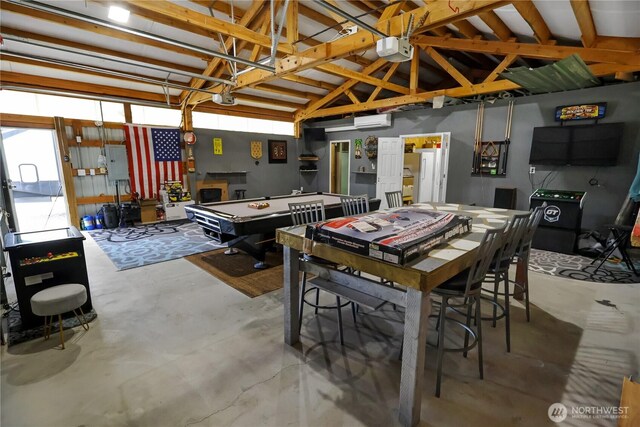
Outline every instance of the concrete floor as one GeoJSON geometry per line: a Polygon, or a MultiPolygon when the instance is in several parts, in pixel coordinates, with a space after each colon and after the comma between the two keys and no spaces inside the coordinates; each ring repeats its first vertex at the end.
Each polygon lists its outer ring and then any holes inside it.
{"type": "MultiPolygon", "coordinates": [[[[339,346],[334,311],[315,317],[309,309],[304,319],[302,343],[297,349],[283,344],[281,290],[251,300],[183,259],[119,272],[90,238],[85,242],[94,307],[99,315],[89,331],[67,331],[67,350],[58,350],[56,340],[39,340],[1,349],[1,426],[305,426],[396,425],[400,366],[398,357],[402,314],[387,307],[379,312],[359,315],[360,328],[356,329],[345,310],[346,346],[339,346]]],[[[503,323],[494,329],[484,322],[485,380],[478,379],[475,349],[466,360],[455,352],[445,356],[442,398],[435,398],[435,349],[428,349],[421,419],[424,426],[552,426],[546,412],[550,404],[617,406],[623,375],[639,373],[640,333],[640,285],[608,285],[574,281],[531,273],[532,323],[525,323],[522,306],[513,306],[512,353],[505,352],[503,323]],[[595,300],[609,300],[615,307],[600,304],[595,300]]],[[[568,419],[560,425],[615,425],[616,421],[568,419]]]]}

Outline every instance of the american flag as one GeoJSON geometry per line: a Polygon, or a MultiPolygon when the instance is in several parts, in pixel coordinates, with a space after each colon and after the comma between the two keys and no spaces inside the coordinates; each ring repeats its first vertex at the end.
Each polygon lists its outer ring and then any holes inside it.
{"type": "Polygon", "coordinates": [[[131,192],[137,192],[142,199],[156,198],[160,187],[165,181],[183,181],[183,172],[180,143],[180,129],[162,128],[156,128],[124,124],[131,182],[131,192]]]}

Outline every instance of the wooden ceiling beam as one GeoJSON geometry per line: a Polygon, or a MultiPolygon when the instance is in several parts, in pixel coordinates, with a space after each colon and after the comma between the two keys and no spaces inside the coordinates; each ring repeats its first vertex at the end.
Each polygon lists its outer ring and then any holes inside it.
{"type": "MultiPolygon", "coordinates": [[[[37,88],[58,90],[62,90],[74,93],[86,94],[100,96],[106,95],[107,96],[122,97],[162,103],[166,102],[165,95],[156,93],[128,89],[81,82],[70,80],[45,77],[38,75],[34,75],[3,71],[2,76],[2,84],[14,84],[29,88],[37,88]]],[[[174,104],[178,103],[178,96],[170,96],[170,102],[174,104]]]]}
{"type": "Polygon", "coordinates": [[[272,104],[277,105],[283,107],[294,109],[299,109],[304,107],[305,103],[298,103],[281,100],[279,99],[275,100],[271,98],[235,92],[234,95],[238,100],[242,100],[268,105],[272,104]]]}
{"type": "Polygon", "coordinates": [[[371,73],[366,73],[349,69],[335,65],[335,64],[328,63],[326,64],[317,65],[316,69],[341,77],[348,79],[351,79],[371,85],[375,87],[381,87],[384,89],[403,94],[409,94],[409,88],[388,82],[382,80],[371,76],[371,73]]]}
{"type": "MultiPolygon", "coordinates": [[[[378,108],[398,106],[419,103],[423,103],[432,99],[436,96],[447,96],[455,98],[461,98],[478,95],[501,92],[520,88],[519,84],[506,80],[501,80],[488,83],[483,83],[475,84],[469,87],[456,87],[425,92],[413,95],[406,95],[378,100],[370,102],[366,102],[356,105],[352,105],[319,109],[307,115],[305,119],[347,114],[377,109],[378,108]]],[[[640,70],[640,64],[631,66],[627,65],[611,64],[594,64],[589,66],[592,73],[596,76],[600,76],[614,74],[617,72],[629,72],[640,70]]]]}
{"type": "Polygon", "coordinates": [[[353,93],[350,89],[346,89],[348,90],[345,90],[345,93],[352,102],[357,105],[357,104],[361,104],[361,102],[353,93]]]}
{"type": "MultiPolygon", "coordinates": [[[[143,11],[169,17],[186,24],[199,27],[203,29],[213,31],[221,34],[267,47],[271,48],[271,39],[270,37],[251,30],[241,25],[215,18],[198,12],[192,9],[169,2],[163,1],[118,0],[118,3],[124,3],[129,10],[143,11]]],[[[284,43],[280,43],[277,49],[288,54],[294,53],[291,45],[284,43]]]]}
{"type": "Polygon", "coordinates": [[[171,45],[158,41],[116,30],[88,23],[78,20],[28,8],[10,3],[4,2],[0,2],[0,10],[12,12],[26,16],[29,19],[36,19],[55,23],[70,27],[76,30],[81,30],[109,37],[145,45],[162,49],[167,51],[199,58],[206,61],[210,59],[210,56],[192,50],[171,45]]]}
{"type": "MultiPolygon", "coordinates": [[[[287,13],[286,17],[287,39],[288,43],[293,46],[295,51],[298,50],[294,43],[299,39],[299,27],[298,23],[299,11],[299,0],[290,0],[286,13],[287,13]]],[[[262,30],[261,33],[265,33],[262,30]]]]}
{"type": "Polygon", "coordinates": [[[344,21],[344,19],[340,19],[339,15],[335,15],[335,18],[327,16],[322,13],[315,10],[307,6],[303,3],[300,3],[299,7],[299,11],[301,15],[309,19],[315,23],[320,24],[325,27],[335,27],[338,32],[342,27],[335,25],[338,23],[344,21]]]}
{"type": "Polygon", "coordinates": [[[460,20],[452,24],[458,29],[461,34],[468,38],[473,38],[480,37],[480,33],[469,21],[465,20],[460,20]]]}
{"type": "Polygon", "coordinates": [[[490,27],[496,37],[502,41],[507,41],[513,38],[514,36],[510,29],[494,11],[487,11],[489,12],[480,13],[478,16],[486,25],[490,27]]]}
{"type": "MultiPolygon", "coordinates": [[[[152,65],[156,65],[162,67],[173,68],[177,67],[175,62],[164,61],[152,58],[135,55],[120,51],[103,48],[93,45],[89,45],[58,38],[48,36],[20,30],[10,27],[2,26],[1,33],[34,40],[58,45],[116,57],[117,58],[129,59],[146,63],[152,65]]],[[[200,74],[202,70],[198,68],[182,65],[178,65],[181,70],[193,73],[200,74]]]]}
{"type": "Polygon", "coordinates": [[[419,69],[419,63],[420,49],[414,47],[413,51],[413,55],[410,64],[410,72],[409,85],[410,93],[413,94],[417,93],[418,89],[419,69]]]}
{"type": "MultiPolygon", "coordinates": [[[[383,78],[384,81],[387,81],[393,76],[400,64],[401,63],[393,63],[389,69],[388,69],[383,78]]],[[[374,89],[374,90],[371,94],[367,100],[367,102],[370,102],[376,99],[376,98],[382,90],[381,86],[374,89]]],[[[417,49],[414,50],[417,51],[417,49]]]]}
{"type": "MultiPolygon", "coordinates": [[[[3,57],[2,60],[8,63],[17,63],[41,67],[45,69],[53,69],[77,73],[83,75],[92,75],[117,80],[134,82],[158,87],[162,85],[142,81],[138,78],[149,78],[157,80],[159,82],[165,82],[161,77],[152,77],[145,75],[135,73],[127,72],[132,77],[122,76],[115,76],[109,73],[109,71],[114,71],[119,72],[119,70],[114,70],[104,69],[104,71],[94,70],[86,70],[77,68],[70,65],[59,64],[53,63],[49,63],[32,59],[16,57],[3,57]]],[[[170,84],[181,85],[185,86],[189,83],[173,80],[167,80],[166,82],[170,84]]]]}
{"type": "Polygon", "coordinates": [[[512,3],[513,5],[522,17],[529,25],[533,31],[536,39],[540,44],[552,44],[555,42],[547,25],[536,7],[531,0],[517,0],[512,3]]]}
{"type": "Polygon", "coordinates": [[[456,68],[433,48],[428,45],[425,50],[429,56],[445,70],[449,74],[463,87],[471,87],[472,83],[456,68]]]}
{"type": "MultiPolygon", "coordinates": [[[[261,0],[254,0],[252,4],[240,20],[239,24],[247,28],[251,22],[263,8],[264,4],[261,0]]],[[[207,65],[202,74],[209,76],[213,75],[214,71],[223,63],[228,63],[227,61],[220,58],[213,58],[207,65]]],[[[191,79],[189,86],[193,88],[202,88],[207,81],[201,79],[191,79]]],[[[233,47],[233,37],[229,37],[224,41],[224,45],[227,51],[233,47]]],[[[180,96],[181,100],[188,98],[191,92],[183,91],[180,96]]]]}
{"type": "MultiPolygon", "coordinates": [[[[289,56],[276,62],[276,72],[272,73],[265,70],[255,69],[238,77],[238,86],[240,87],[277,78],[282,75],[290,74],[310,68],[367,50],[375,44],[378,37],[364,30],[360,30],[356,33],[331,42],[324,43],[294,55],[289,56]]],[[[427,31],[432,27],[437,27],[482,12],[504,5],[507,2],[500,0],[477,0],[460,4],[457,14],[445,4],[418,8],[401,16],[396,16],[385,21],[380,21],[376,26],[386,31],[388,26],[389,35],[396,36],[400,34],[410,15],[419,20],[429,11],[421,27],[416,29],[416,33],[427,31]]]]}
{"type": "Polygon", "coordinates": [[[583,46],[588,47],[594,47],[597,36],[596,30],[588,0],[570,0],[571,5],[577,22],[581,32],[581,38],[583,46]]]}
{"type": "Polygon", "coordinates": [[[501,73],[511,65],[518,57],[518,56],[514,54],[510,54],[505,57],[497,67],[484,79],[483,83],[489,83],[496,80],[500,73],[501,73]]]}
{"type": "Polygon", "coordinates": [[[640,37],[638,38],[612,37],[610,36],[598,36],[596,40],[595,47],[606,49],[621,50],[629,50],[640,51],[640,37]]]}
{"type": "MultiPolygon", "coordinates": [[[[309,104],[305,110],[300,112],[296,113],[296,121],[304,120],[309,114],[323,107],[340,96],[344,94],[345,91],[353,88],[360,81],[353,79],[346,81],[319,100],[309,104]]],[[[362,70],[361,73],[368,75],[372,74],[388,64],[388,62],[382,59],[378,59],[377,61],[362,70]]]]}
{"type": "Polygon", "coordinates": [[[320,99],[323,96],[313,93],[294,90],[278,86],[266,84],[262,84],[260,85],[253,85],[249,87],[259,90],[276,94],[310,100],[312,101],[320,99]]]}
{"type": "Polygon", "coordinates": [[[199,112],[210,113],[229,116],[238,116],[252,118],[293,122],[293,113],[289,112],[251,106],[238,105],[232,106],[220,106],[209,102],[198,104],[198,106],[193,110],[199,112]]]}
{"type": "Polygon", "coordinates": [[[617,64],[635,65],[640,64],[640,56],[634,51],[629,51],[595,48],[589,48],[569,46],[547,45],[540,45],[536,44],[494,41],[445,38],[426,36],[419,36],[413,40],[416,45],[439,48],[498,55],[514,54],[523,57],[547,60],[559,60],[576,53],[586,62],[599,62],[617,64]]]}

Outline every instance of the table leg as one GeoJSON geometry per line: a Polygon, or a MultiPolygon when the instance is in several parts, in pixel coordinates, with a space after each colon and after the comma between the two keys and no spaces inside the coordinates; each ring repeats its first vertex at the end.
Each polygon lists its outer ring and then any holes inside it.
{"type": "Polygon", "coordinates": [[[299,322],[298,318],[299,314],[299,300],[300,296],[299,285],[299,251],[284,245],[283,250],[284,278],[284,332],[285,342],[289,345],[295,345],[299,340],[299,322]]]}
{"type": "Polygon", "coordinates": [[[408,427],[412,427],[418,424],[420,420],[421,397],[423,385],[426,339],[430,309],[429,294],[412,288],[407,288],[407,303],[405,313],[404,336],[399,405],[399,418],[402,425],[408,427]]]}

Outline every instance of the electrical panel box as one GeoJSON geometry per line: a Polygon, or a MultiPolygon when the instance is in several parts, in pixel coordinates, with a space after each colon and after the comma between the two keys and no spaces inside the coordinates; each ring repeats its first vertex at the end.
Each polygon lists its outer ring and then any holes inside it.
{"type": "Polygon", "coordinates": [[[126,148],[124,145],[118,145],[106,144],[107,170],[108,179],[112,181],[121,180],[128,180],[129,178],[128,164],[126,148]]]}

